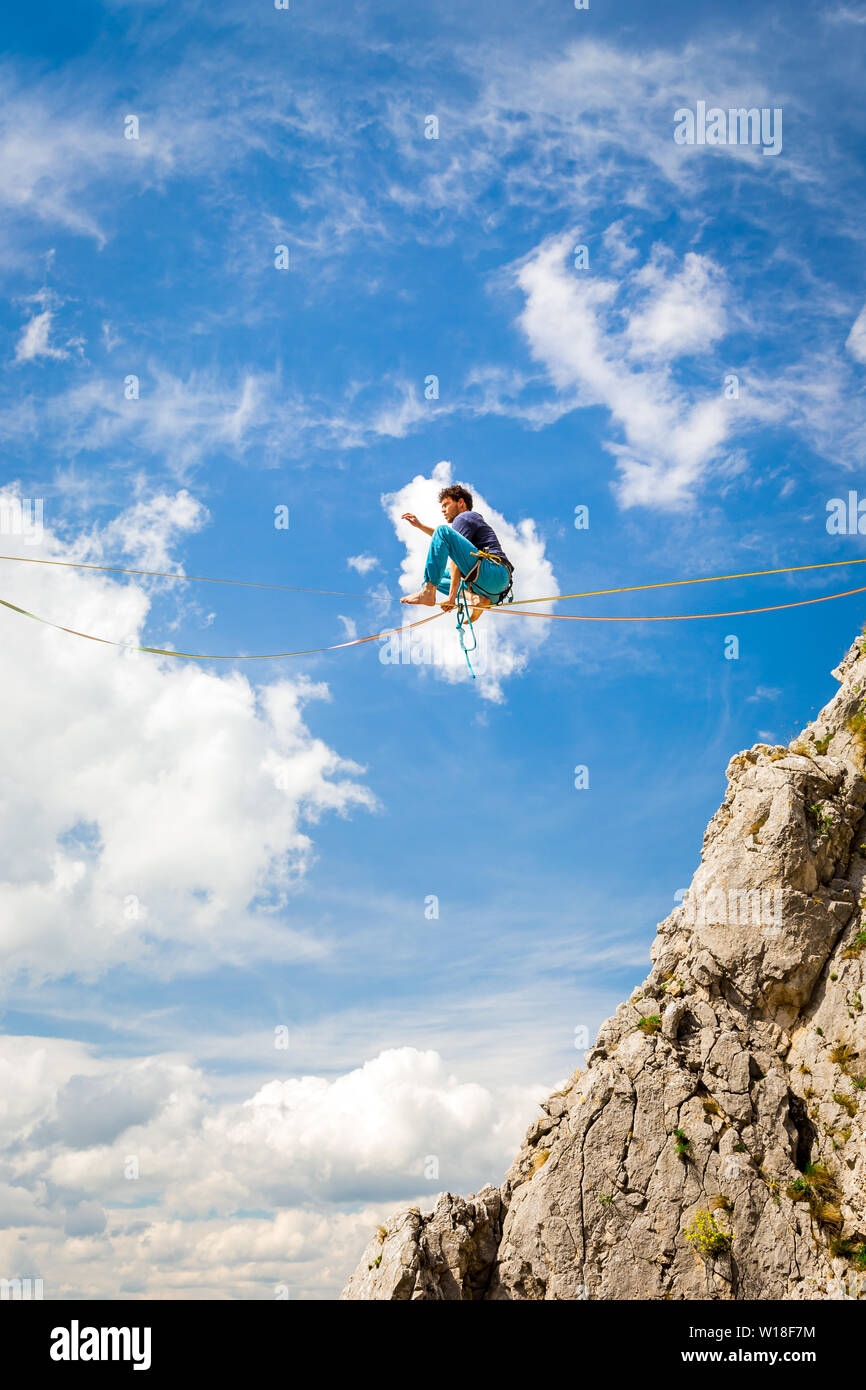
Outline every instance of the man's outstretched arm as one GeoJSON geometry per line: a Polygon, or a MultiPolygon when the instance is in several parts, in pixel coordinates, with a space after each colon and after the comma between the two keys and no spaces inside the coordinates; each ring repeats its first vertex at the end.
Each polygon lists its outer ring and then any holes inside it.
{"type": "Polygon", "coordinates": [[[433,535],[434,528],[427,526],[420,522],[414,514],[408,512],[402,515],[402,519],[408,521],[411,525],[420,530],[429,536],[433,535]]]}

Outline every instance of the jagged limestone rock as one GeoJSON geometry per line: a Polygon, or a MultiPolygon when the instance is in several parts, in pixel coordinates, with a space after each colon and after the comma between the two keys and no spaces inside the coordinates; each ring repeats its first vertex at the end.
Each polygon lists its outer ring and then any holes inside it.
{"type": "Polygon", "coordinates": [[[498,1189],[489,1185],[477,1195],[464,1199],[443,1193],[432,1215],[425,1217],[414,1208],[391,1219],[375,1233],[344,1297],[462,1301],[484,1298],[501,1236],[502,1199],[498,1189]],[[369,1285],[375,1289],[388,1289],[387,1293],[359,1291],[369,1285]]]}
{"type": "Polygon", "coordinates": [[[349,1299],[541,1300],[546,1299],[798,1299],[866,1297],[866,1032],[862,994],[866,954],[866,817],[866,665],[859,637],[834,674],[841,688],[815,721],[788,747],[757,746],[730,759],[727,796],[706,830],[701,861],[685,900],[659,925],[648,978],[604,1025],[586,1059],[587,1069],[543,1105],[500,1189],[488,1187],[466,1200],[445,1194],[427,1217],[416,1210],[394,1217],[375,1235],[342,1297],[349,1299]],[[697,1213],[710,1213],[710,1241],[687,1238],[697,1213]]]}

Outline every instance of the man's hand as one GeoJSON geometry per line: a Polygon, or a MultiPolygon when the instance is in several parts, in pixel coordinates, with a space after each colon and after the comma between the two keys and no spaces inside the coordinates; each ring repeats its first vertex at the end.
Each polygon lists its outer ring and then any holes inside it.
{"type": "Polygon", "coordinates": [[[411,512],[407,512],[402,515],[402,519],[407,521],[412,526],[420,530],[429,536],[433,536],[433,528],[429,527],[424,524],[411,512]]]}
{"type": "Polygon", "coordinates": [[[455,608],[456,604],[450,597],[440,602],[440,606],[443,612],[450,612],[455,608]]]}

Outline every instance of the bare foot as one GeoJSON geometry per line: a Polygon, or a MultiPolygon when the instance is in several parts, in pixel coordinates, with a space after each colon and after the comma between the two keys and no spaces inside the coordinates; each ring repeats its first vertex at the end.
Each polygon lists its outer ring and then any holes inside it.
{"type": "Polygon", "coordinates": [[[473,595],[470,601],[470,622],[475,623],[481,616],[484,608],[489,607],[491,602],[489,598],[479,595],[473,595]]]}
{"type": "Polygon", "coordinates": [[[427,606],[434,606],[437,601],[437,590],[433,584],[425,583],[419,591],[401,599],[401,603],[406,604],[417,604],[427,606]]]}

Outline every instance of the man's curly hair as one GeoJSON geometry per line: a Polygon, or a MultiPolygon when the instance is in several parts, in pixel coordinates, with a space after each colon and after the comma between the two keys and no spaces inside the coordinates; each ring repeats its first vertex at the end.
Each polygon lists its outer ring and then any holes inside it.
{"type": "Polygon", "coordinates": [[[439,502],[446,498],[450,498],[456,501],[464,501],[467,510],[472,510],[473,502],[472,494],[463,485],[457,484],[453,484],[441,489],[438,495],[439,502]]]}

